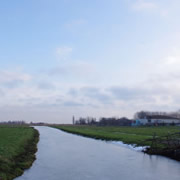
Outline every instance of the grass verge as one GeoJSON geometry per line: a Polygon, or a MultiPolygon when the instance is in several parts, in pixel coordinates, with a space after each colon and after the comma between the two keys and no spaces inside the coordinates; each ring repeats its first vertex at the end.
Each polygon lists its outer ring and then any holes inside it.
{"type": "Polygon", "coordinates": [[[35,159],[35,153],[37,150],[37,143],[39,139],[39,135],[38,131],[31,127],[18,127],[0,126],[0,180],[11,180],[18,176],[20,176],[24,171],[24,170],[29,168],[32,164],[35,159]]]}
{"type": "Polygon", "coordinates": [[[83,136],[95,138],[95,139],[110,140],[122,141],[127,144],[135,144],[139,146],[146,146],[150,145],[150,142],[146,140],[151,139],[155,132],[158,137],[159,137],[167,135],[169,133],[174,133],[179,132],[180,127],[173,126],[153,127],[107,127],[87,126],[76,126],[66,125],[68,126],[62,125],[58,125],[60,126],[52,126],[54,127],[70,133],[78,134],[83,136]]]}
{"type": "Polygon", "coordinates": [[[177,136],[176,139],[176,143],[174,139],[173,139],[167,142],[166,137],[170,134],[176,133],[180,132],[180,127],[174,126],[170,126],[148,127],[113,127],[105,126],[107,127],[87,126],[68,125],[64,126],[62,125],[60,126],[52,126],[54,127],[70,133],[76,134],[97,139],[106,140],[110,140],[121,141],[127,144],[134,144],[137,146],[148,146],[151,148],[148,148],[146,152],[149,154],[155,154],[167,156],[174,159],[179,160],[180,160],[180,158],[179,145],[174,146],[173,144],[177,143],[177,136]],[[156,141],[155,145],[153,140],[152,142],[154,135],[157,139],[161,139],[161,141],[156,141]],[[173,143],[174,140],[175,143],[173,143]]]}

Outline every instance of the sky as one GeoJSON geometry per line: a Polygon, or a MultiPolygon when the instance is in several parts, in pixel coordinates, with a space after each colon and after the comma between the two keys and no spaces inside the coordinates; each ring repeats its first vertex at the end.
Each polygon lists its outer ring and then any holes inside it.
{"type": "Polygon", "coordinates": [[[175,111],[180,109],[180,25],[179,21],[180,13],[179,9],[180,5],[180,0],[29,0],[0,0],[0,121],[17,120],[24,120],[28,122],[71,123],[73,114],[76,118],[89,116],[98,118],[103,117],[125,117],[132,118],[135,113],[142,110],[149,111],[175,111]]]}

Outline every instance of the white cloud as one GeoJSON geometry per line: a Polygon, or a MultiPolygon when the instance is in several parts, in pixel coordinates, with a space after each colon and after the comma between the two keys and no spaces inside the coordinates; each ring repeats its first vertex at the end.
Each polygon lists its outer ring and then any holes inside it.
{"type": "MultiPolygon", "coordinates": [[[[46,119],[50,122],[52,118],[59,120],[54,114],[58,114],[60,109],[64,109],[64,115],[63,119],[67,119],[63,122],[70,122],[72,115],[76,113],[77,116],[86,116],[90,114],[93,116],[126,116],[131,117],[136,111],[145,110],[158,110],[156,111],[165,110],[174,110],[179,109],[179,104],[178,100],[180,99],[179,93],[180,89],[180,85],[179,81],[180,77],[180,55],[177,48],[176,50],[169,52],[165,52],[163,58],[155,63],[155,61],[147,67],[143,67],[140,72],[149,70],[147,78],[142,84],[135,82],[135,85],[130,84],[126,86],[117,82],[115,87],[109,82],[105,87],[95,83],[95,78],[97,79],[96,67],[94,64],[80,61],[67,62],[59,67],[51,70],[50,74],[55,76],[65,74],[62,79],[66,80],[61,82],[59,76],[55,77],[51,76],[50,77],[38,75],[35,81],[31,81],[32,77],[28,74],[21,71],[0,71],[0,83],[17,81],[17,80],[25,82],[22,86],[18,86],[15,88],[10,89],[3,87],[0,91],[1,99],[0,106],[1,108],[9,106],[14,107],[16,109],[23,108],[28,110],[32,108],[35,113],[33,118],[38,120],[35,116],[39,114],[43,111],[47,115],[42,114],[41,119],[46,119]],[[73,81],[68,81],[69,76],[78,79],[78,81],[73,81]],[[93,79],[92,87],[89,87],[90,84],[89,79],[93,79]],[[85,79],[82,84],[78,84],[81,79],[85,79]],[[48,117],[48,113],[52,115],[48,117]],[[56,111],[58,113],[52,113],[56,111]]],[[[71,53],[72,49],[66,48],[60,48],[59,50],[60,54],[67,53],[71,53]]],[[[28,118],[25,113],[21,116],[28,118]]],[[[14,117],[19,118],[16,115],[14,117]]],[[[136,69],[134,70],[138,73],[136,69]]]]}
{"type": "Polygon", "coordinates": [[[167,58],[165,62],[165,65],[170,66],[175,66],[179,65],[179,69],[180,67],[180,56],[171,56],[167,57],[167,58]]]}
{"type": "Polygon", "coordinates": [[[133,2],[133,4],[131,0],[131,5],[130,5],[133,10],[135,11],[142,12],[146,12],[150,13],[154,12],[160,15],[160,16],[165,18],[169,16],[170,11],[170,7],[165,5],[165,3],[163,4],[158,1],[150,0],[135,0],[137,1],[133,2]]]}
{"type": "Polygon", "coordinates": [[[71,78],[80,80],[84,79],[93,80],[97,79],[97,75],[98,73],[96,68],[94,64],[85,62],[83,61],[77,61],[73,62],[69,62],[64,65],[58,66],[49,70],[48,75],[55,76],[67,77],[71,77],[71,78]]]}
{"type": "Polygon", "coordinates": [[[136,3],[135,2],[132,6],[133,9],[138,11],[145,10],[153,10],[157,8],[158,8],[157,4],[153,2],[145,0],[137,0],[136,3]]]}
{"type": "Polygon", "coordinates": [[[162,75],[160,76],[165,76],[169,77],[167,80],[173,75],[175,75],[175,74],[180,76],[180,54],[178,53],[173,53],[170,55],[168,55],[158,62],[157,61],[156,68],[152,71],[155,71],[160,74],[162,75]]]}
{"type": "Polygon", "coordinates": [[[13,81],[27,81],[31,80],[32,76],[31,78],[31,75],[21,72],[15,72],[6,70],[2,70],[1,72],[0,70],[0,83],[12,82],[13,81]]]}
{"type": "Polygon", "coordinates": [[[86,20],[82,19],[77,19],[75,20],[74,20],[66,24],[65,23],[65,27],[69,29],[74,28],[76,28],[82,25],[84,25],[88,22],[86,20]]]}
{"type": "Polygon", "coordinates": [[[58,47],[56,50],[56,52],[58,59],[63,60],[67,59],[72,52],[72,48],[71,47],[67,47],[65,46],[63,47],[58,47]]]}
{"type": "Polygon", "coordinates": [[[169,11],[166,9],[164,9],[160,11],[160,15],[163,17],[167,17],[169,15],[169,11]]]}

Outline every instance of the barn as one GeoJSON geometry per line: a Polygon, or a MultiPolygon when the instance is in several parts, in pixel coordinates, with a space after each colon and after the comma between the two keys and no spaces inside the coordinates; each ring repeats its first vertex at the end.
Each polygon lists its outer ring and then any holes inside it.
{"type": "Polygon", "coordinates": [[[145,125],[158,124],[156,125],[160,124],[163,125],[161,124],[172,125],[180,125],[180,119],[175,117],[168,116],[162,115],[149,115],[141,119],[137,119],[138,123],[139,121],[141,125],[145,125]]]}

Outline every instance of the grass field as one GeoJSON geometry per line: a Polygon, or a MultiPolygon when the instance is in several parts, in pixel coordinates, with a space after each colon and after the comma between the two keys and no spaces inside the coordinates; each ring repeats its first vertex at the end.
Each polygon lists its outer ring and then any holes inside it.
{"type": "Polygon", "coordinates": [[[35,159],[35,155],[33,154],[37,151],[36,145],[38,141],[39,135],[37,131],[33,128],[29,127],[16,127],[0,126],[0,180],[10,180],[22,174],[24,170],[30,167],[35,159]]]}
{"type": "Polygon", "coordinates": [[[68,132],[77,134],[98,139],[107,140],[113,140],[122,141],[125,143],[130,144],[134,144],[138,145],[147,146],[151,145],[151,142],[147,139],[151,139],[154,134],[154,133],[159,137],[165,136],[169,133],[171,133],[180,132],[180,127],[174,126],[153,127],[107,127],[87,126],[53,126],[55,127],[65,131],[68,132]]]}

